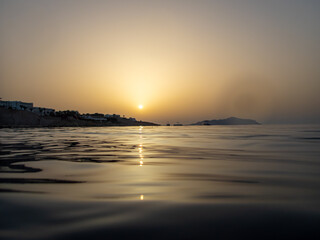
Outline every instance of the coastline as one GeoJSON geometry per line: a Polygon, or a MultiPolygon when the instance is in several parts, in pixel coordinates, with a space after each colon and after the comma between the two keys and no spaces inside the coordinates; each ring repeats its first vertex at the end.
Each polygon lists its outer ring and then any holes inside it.
{"type": "Polygon", "coordinates": [[[125,126],[159,126],[159,124],[149,122],[139,121],[131,121],[127,119],[120,118],[116,122],[112,121],[93,120],[81,119],[77,119],[73,117],[64,117],[66,118],[55,116],[40,116],[34,113],[26,111],[20,110],[14,110],[10,109],[0,108],[0,128],[39,128],[46,127],[50,128],[61,127],[88,127],[125,126]]]}

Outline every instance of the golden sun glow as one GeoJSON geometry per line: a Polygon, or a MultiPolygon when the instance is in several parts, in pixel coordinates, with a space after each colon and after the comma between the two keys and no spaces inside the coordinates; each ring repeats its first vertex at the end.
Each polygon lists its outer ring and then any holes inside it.
{"type": "Polygon", "coordinates": [[[139,109],[143,109],[143,105],[140,104],[138,107],[139,109]]]}

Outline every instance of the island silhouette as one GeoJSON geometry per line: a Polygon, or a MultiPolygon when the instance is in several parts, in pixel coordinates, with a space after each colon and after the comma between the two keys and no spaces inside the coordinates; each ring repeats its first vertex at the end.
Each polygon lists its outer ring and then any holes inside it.
{"type": "Polygon", "coordinates": [[[252,125],[256,124],[257,125],[262,124],[254,120],[250,119],[243,119],[235,117],[230,117],[225,119],[211,120],[205,120],[191,124],[192,125],[252,125]]]}

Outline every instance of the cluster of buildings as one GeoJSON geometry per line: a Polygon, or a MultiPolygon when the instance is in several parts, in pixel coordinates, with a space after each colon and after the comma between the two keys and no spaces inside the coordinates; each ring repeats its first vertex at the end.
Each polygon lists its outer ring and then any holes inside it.
{"type": "Polygon", "coordinates": [[[18,101],[1,101],[0,99],[0,107],[3,107],[7,109],[20,110],[24,110],[32,112],[42,116],[47,116],[51,115],[55,113],[55,110],[50,108],[35,107],[34,108],[33,103],[29,103],[18,101]]]}
{"type": "Polygon", "coordinates": [[[56,116],[67,115],[78,116],[82,119],[91,120],[101,121],[105,121],[111,119],[117,119],[124,118],[132,121],[136,121],[136,119],[134,118],[126,118],[125,116],[121,117],[120,115],[114,114],[103,114],[99,113],[89,114],[90,113],[84,114],[79,114],[79,112],[75,111],[70,111],[56,112],[55,109],[38,107],[33,107],[33,103],[29,103],[18,101],[4,101],[0,100],[0,107],[7,108],[5,109],[22,110],[29,111],[37,114],[41,116],[56,116]]]}
{"type": "Polygon", "coordinates": [[[136,119],[131,117],[127,118],[123,115],[122,118],[120,115],[116,114],[106,114],[96,113],[92,114],[86,113],[88,114],[82,114],[81,117],[83,119],[91,120],[102,121],[113,119],[127,119],[131,121],[137,121],[136,119]]]}

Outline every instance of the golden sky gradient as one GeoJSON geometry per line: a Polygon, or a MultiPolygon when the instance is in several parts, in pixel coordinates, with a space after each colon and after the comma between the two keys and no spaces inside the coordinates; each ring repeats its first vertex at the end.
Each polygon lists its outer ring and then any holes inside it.
{"type": "Polygon", "coordinates": [[[5,100],[19,100],[33,102],[38,106],[50,107],[59,110],[78,110],[82,113],[90,112],[115,113],[160,123],[180,121],[186,123],[207,119],[222,118],[232,116],[251,118],[264,122],[320,122],[320,67],[320,2],[311,0],[263,1],[187,1],[45,1],[8,1],[0,0],[0,96],[5,100]],[[141,104],[143,109],[137,108],[141,104]]]}

